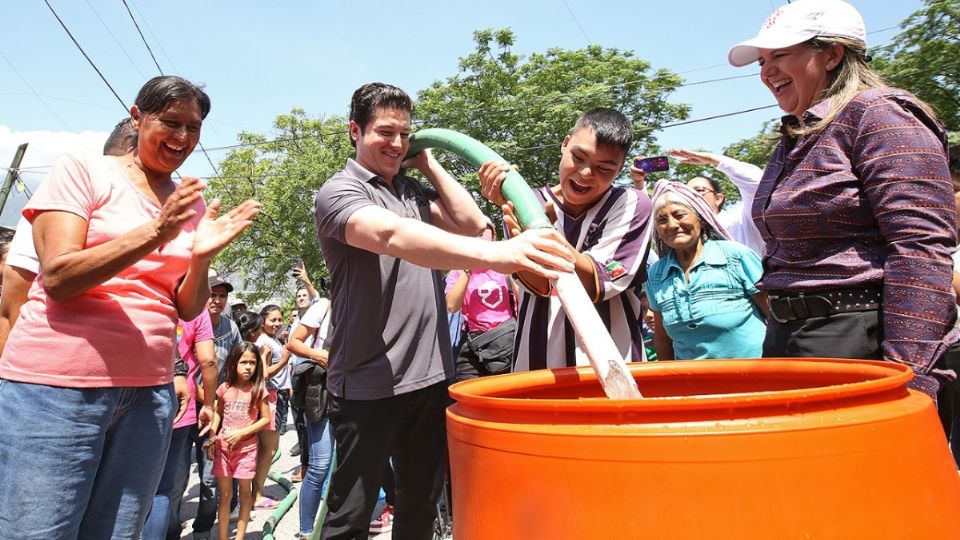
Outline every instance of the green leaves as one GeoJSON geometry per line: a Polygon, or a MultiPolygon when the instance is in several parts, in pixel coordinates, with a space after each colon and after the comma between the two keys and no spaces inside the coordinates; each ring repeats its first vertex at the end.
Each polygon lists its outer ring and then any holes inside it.
{"type": "MultiPolygon", "coordinates": [[[[460,59],[458,72],[419,92],[414,116],[423,127],[441,127],[461,131],[487,144],[518,167],[531,185],[546,185],[555,181],[561,143],[581,113],[598,106],[615,107],[633,120],[637,135],[632,155],[655,155],[660,152],[654,134],[660,125],[688,118],[689,106],[668,102],[669,95],[683,82],[679,76],[665,69],[653,70],[647,61],[634,57],[633,53],[594,45],[578,50],[552,49],[525,57],[511,52],[517,38],[510,29],[484,29],[474,32],[475,49],[460,59]]],[[[290,273],[293,259],[302,258],[314,283],[327,272],[315,236],[312,212],[314,192],[355,154],[346,135],[347,125],[343,117],[311,119],[299,108],[276,118],[274,138],[244,132],[238,137],[245,146],[232,151],[221,164],[222,178],[210,182],[209,192],[222,199],[227,209],[250,197],[265,205],[254,226],[221,253],[215,262],[217,268],[232,275],[250,291],[244,297],[252,303],[294,287],[290,273]]],[[[437,158],[462,180],[486,214],[499,223],[502,213],[480,197],[476,172],[458,157],[437,152],[437,158]]]]}
{"type": "Polygon", "coordinates": [[[933,107],[941,120],[951,132],[960,130],[960,0],[924,0],[924,7],[914,13],[901,24],[902,31],[893,39],[890,45],[874,50],[873,66],[891,85],[908,90],[933,107]]]}

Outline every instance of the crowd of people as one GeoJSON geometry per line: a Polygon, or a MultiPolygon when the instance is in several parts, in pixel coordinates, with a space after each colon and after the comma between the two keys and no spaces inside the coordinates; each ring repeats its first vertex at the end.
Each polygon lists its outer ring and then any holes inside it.
{"type": "Polygon", "coordinates": [[[320,534],[327,539],[366,538],[372,523],[402,539],[431,538],[445,473],[447,387],[452,381],[536,369],[582,365],[588,362],[552,287],[561,272],[576,273],[624,359],[661,361],[736,358],[829,357],[889,360],[914,369],[913,388],[937,398],[946,436],[960,432],[960,390],[956,382],[958,258],[956,251],[960,182],[960,147],[948,147],[945,131],[930,108],[906,90],[888,87],[869,66],[863,20],[854,7],[840,0],[798,0],[773,12],[755,37],[733,46],[728,57],[734,67],[760,63],[760,78],[783,110],[781,137],[765,170],[720,155],[677,149],[670,153],[681,162],[712,166],[735,185],[742,201],[731,209],[717,180],[704,175],[683,183],[661,180],[648,195],[644,170],[626,166],[635,187],[616,185],[634,145],[634,124],[616,109],[598,108],[584,112],[560,143],[557,183],[534,190],[554,228],[523,231],[501,189],[511,165],[490,160],[480,168],[481,195],[502,209],[504,229],[499,232],[465,188],[426,150],[407,158],[414,102],[403,90],[385,83],[364,84],[352,94],[348,136],[356,152],[316,193],[313,221],[330,280],[317,291],[301,262],[294,271],[301,284],[288,318],[277,303],[253,311],[229,298],[234,285],[210,268],[215,255],[253,223],[261,205],[250,200],[227,212],[203,200],[200,180],[170,177],[196,147],[211,100],[198,86],[173,75],[150,79],[100,156],[64,155],[27,205],[6,259],[0,310],[0,463],[18,463],[0,472],[0,538],[181,538],[180,506],[193,460],[202,486],[192,537],[228,537],[231,512],[237,512],[236,535],[242,539],[253,509],[277,506],[262,490],[290,408],[298,434],[301,539],[312,535],[321,498],[329,507],[320,534]],[[382,489],[390,503],[382,515],[372,515],[382,489]],[[405,173],[417,169],[424,182],[405,173]]]}

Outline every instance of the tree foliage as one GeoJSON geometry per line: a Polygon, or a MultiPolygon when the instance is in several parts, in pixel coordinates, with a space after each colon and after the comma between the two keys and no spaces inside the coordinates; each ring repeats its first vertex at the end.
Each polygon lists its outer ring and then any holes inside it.
{"type": "Polygon", "coordinates": [[[895,36],[890,45],[875,50],[874,67],[891,85],[908,90],[932,106],[950,131],[960,131],[960,0],[924,0],[924,7],[913,13],[901,23],[902,31],[895,36]]]}
{"type": "Polygon", "coordinates": [[[231,208],[246,199],[257,199],[264,206],[254,225],[220,254],[214,264],[219,271],[233,276],[244,283],[246,290],[244,298],[251,302],[258,302],[276,293],[290,291],[295,287],[290,273],[298,259],[303,260],[313,282],[317,283],[326,270],[316,237],[313,219],[313,201],[316,190],[336,172],[342,169],[347,158],[354,154],[347,135],[347,124],[342,117],[311,119],[300,109],[293,109],[290,113],[278,116],[275,122],[276,137],[270,140],[260,134],[242,133],[237,137],[244,147],[232,151],[220,164],[221,177],[210,182],[209,191],[221,199],[225,208],[231,208]]]}
{"type": "MultiPolygon", "coordinates": [[[[522,175],[533,186],[549,185],[557,173],[560,145],[580,114],[592,108],[603,106],[615,108],[632,120],[636,130],[635,153],[652,156],[658,150],[653,133],[660,125],[688,117],[689,106],[667,102],[668,95],[681,84],[682,78],[664,69],[652,70],[648,61],[634,57],[632,52],[594,46],[578,50],[551,49],[525,57],[511,52],[516,38],[510,29],[474,31],[475,51],[460,60],[458,73],[418,93],[417,116],[427,127],[443,127],[463,132],[485,143],[511,163],[517,164],[522,175]]],[[[479,188],[476,177],[454,163],[450,165],[464,179],[469,189],[476,192],[479,188]]],[[[477,200],[490,216],[498,212],[477,200]]]]}
{"type": "MultiPolygon", "coordinates": [[[[509,29],[475,31],[475,50],[460,60],[458,73],[419,92],[414,119],[419,127],[441,127],[460,131],[480,140],[520,167],[520,171],[532,185],[547,185],[557,173],[560,143],[583,111],[602,105],[619,109],[635,122],[637,154],[652,155],[659,151],[653,133],[660,125],[687,117],[690,107],[668,102],[669,94],[681,84],[681,77],[666,70],[652,70],[648,62],[634,57],[632,52],[592,46],[579,50],[552,49],[525,57],[510,52],[516,38],[509,29]]],[[[290,272],[294,259],[303,259],[315,284],[326,271],[315,236],[312,212],[314,192],[355,153],[348,140],[346,121],[341,117],[311,119],[299,108],[276,118],[274,140],[248,132],[238,136],[244,147],[233,150],[221,164],[222,178],[211,182],[209,191],[229,208],[250,197],[261,201],[265,207],[252,228],[223,251],[214,266],[246,283],[248,299],[255,302],[276,292],[293,289],[290,272]]],[[[475,193],[475,198],[487,214],[499,222],[499,210],[480,199],[477,175],[461,160],[439,152],[437,157],[475,193]]]]}

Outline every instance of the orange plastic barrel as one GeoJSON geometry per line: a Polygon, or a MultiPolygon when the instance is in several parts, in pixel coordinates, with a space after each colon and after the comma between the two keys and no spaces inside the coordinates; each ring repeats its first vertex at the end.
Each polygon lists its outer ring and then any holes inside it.
{"type": "Polygon", "coordinates": [[[606,400],[590,367],[521,373],[466,381],[452,386],[449,392],[457,402],[448,409],[447,418],[452,473],[454,536],[457,540],[664,539],[884,539],[959,538],[960,481],[930,397],[905,388],[912,375],[910,368],[893,363],[822,359],[769,359],[635,363],[630,368],[646,399],[625,401],[606,400]]]}

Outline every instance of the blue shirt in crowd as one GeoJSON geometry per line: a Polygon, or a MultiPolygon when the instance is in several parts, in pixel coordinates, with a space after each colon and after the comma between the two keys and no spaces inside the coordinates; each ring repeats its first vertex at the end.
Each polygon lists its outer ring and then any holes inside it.
{"type": "Polygon", "coordinates": [[[688,284],[674,253],[668,253],[650,268],[647,289],[651,309],[661,314],[665,330],[673,343],[674,357],[679,359],[734,358],[758,358],[762,356],[762,345],[765,333],[765,322],[751,296],[759,292],[755,285],[762,275],[762,266],[758,255],[748,248],[735,242],[722,240],[709,240],[704,245],[701,255],[690,270],[690,279],[688,284]]]}

